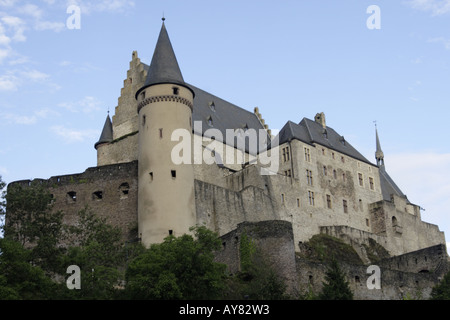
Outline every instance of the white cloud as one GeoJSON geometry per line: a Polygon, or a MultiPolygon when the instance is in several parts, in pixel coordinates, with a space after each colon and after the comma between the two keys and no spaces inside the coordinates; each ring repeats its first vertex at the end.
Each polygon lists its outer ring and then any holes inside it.
{"type": "Polygon", "coordinates": [[[80,100],[76,102],[64,102],[59,104],[58,106],[62,107],[72,112],[78,112],[89,113],[91,112],[100,110],[100,106],[102,105],[102,102],[96,98],[91,96],[86,96],[80,100]]]}
{"type": "MultiPolygon", "coordinates": [[[[441,230],[447,228],[447,234],[450,229],[450,169],[450,153],[444,153],[427,152],[423,153],[395,154],[390,154],[386,164],[386,168],[389,174],[394,180],[402,191],[406,194],[411,202],[420,206],[426,209],[422,214],[422,220],[439,225],[441,230]]],[[[447,238],[450,235],[446,234],[447,238]]]]}
{"type": "Polygon", "coordinates": [[[1,19],[4,25],[8,27],[13,30],[13,34],[11,38],[14,41],[18,42],[22,42],[26,41],[26,38],[24,34],[26,28],[26,24],[25,21],[18,17],[12,16],[3,16],[1,19]]]}
{"type": "Polygon", "coordinates": [[[18,78],[12,75],[1,75],[0,78],[0,91],[15,91],[17,90],[19,86],[19,82],[18,78]]]}
{"type": "Polygon", "coordinates": [[[67,0],[67,6],[72,5],[78,5],[81,9],[81,14],[90,14],[96,12],[122,12],[130,8],[134,8],[134,1],[130,0],[95,0],[91,1],[81,0],[67,0]]]}
{"type": "Polygon", "coordinates": [[[35,124],[37,120],[36,116],[30,116],[18,115],[10,113],[6,113],[4,114],[0,114],[1,118],[9,123],[17,124],[22,125],[28,125],[35,124]]]}
{"type": "Polygon", "coordinates": [[[431,12],[433,16],[437,16],[445,14],[450,12],[450,0],[411,0],[407,2],[413,9],[417,9],[422,11],[431,12]]]}
{"type": "Polygon", "coordinates": [[[79,130],[67,128],[63,126],[59,125],[60,126],[54,126],[50,128],[51,131],[57,135],[63,138],[67,143],[82,142],[86,140],[87,139],[94,139],[98,137],[100,133],[98,130],[87,129],[83,130],[79,130]]]}
{"type": "Polygon", "coordinates": [[[450,39],[447,39],[443,37],[435,37],[437,38],[432,38],[428,40],[428,42],[433,43],[439,43],[443,45],[446,50],[450,50],[450,39]]]}

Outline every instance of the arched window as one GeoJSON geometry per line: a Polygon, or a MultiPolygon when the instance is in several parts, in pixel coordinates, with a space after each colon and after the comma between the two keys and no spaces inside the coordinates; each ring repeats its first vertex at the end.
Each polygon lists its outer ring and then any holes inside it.
{"type": "Polygon", "coordinates": [[[394,215],[392,218],[392,227],[394,227],[398,226],[398,222],[396,217],[394,215]]]}

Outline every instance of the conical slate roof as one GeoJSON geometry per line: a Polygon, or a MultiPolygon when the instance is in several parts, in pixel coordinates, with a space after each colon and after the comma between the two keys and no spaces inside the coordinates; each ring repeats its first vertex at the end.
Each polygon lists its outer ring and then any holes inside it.
{"type": "Polygon", "coordinates": [[[185,83],[174,52],[164,22],[163,23],[161,29],[154,52],[150,66],[148,70],[146,81],[144,85],[136,94],[136,98],[140,92],[147,87],[155,84],[168,83],[178,84],[187,87],[185,83]]]}
{"type": "Polygon", "coordinates": [[[108,143],[112,141],[113,141],[113,132],[111,119],[110,118],[108,113],[102,132],[99,141],[95,143],[94,147],[95,147],[96,150],[98,146],[99,145],[103,143],[108,143]]]}

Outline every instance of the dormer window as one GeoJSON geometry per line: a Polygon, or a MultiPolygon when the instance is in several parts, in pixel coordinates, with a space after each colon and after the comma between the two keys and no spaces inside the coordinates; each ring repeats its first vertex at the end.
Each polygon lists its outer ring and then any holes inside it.
{"type": "Polygon", "coordinates": [[[213,120],[211,116],[210,115],[207,119],[207,121],[208,125],[212,127],[213,125],[213,120]]]}
{"type": "Polygon", "coordinates": [[[209,106],[211,110],[215,112],[216,110],[215,104],[213,101],[209,103],[209,106]]]}

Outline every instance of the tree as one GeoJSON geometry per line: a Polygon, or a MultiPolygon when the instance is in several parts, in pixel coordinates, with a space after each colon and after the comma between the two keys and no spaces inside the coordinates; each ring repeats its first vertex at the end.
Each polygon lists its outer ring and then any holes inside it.
{"type": "Polygon", "coordinates": [[[107,224],[105,220],[96,216],[88,207],[78,211],[78,219],[77,226],[68,227],[69,231],[68,238],[72,240],[74,244],[67,249],[67,253],[64,259],[64,266],[75,265],[80,266],[81,272],[81,290],[73,290],[68,298],[83,299],[114,299],[119,293],[118,287],[124,278],[125,260],[126,255],[121,237],[120,229],[107,224]]]}
{"type": "Polygon", "coordinates": [[[35,266],[30,263],[31,251],[26,249],[18,242],[7,238],[0,238],[0,245],[0,300],[7,299],[51,299],[56,297],[55,294],[59,286],[45,275],[44,271],[39,266],[35,266]]]}
{"type": "Polygon", "coordinates": [[[431,293],[430,298],[430,300],[450,300],[450,272],[448,272],[444,277],[441,282],[434,286],[431,293]]]}
{"type": "Polygon", "coordinates": [[[325,280],[322,291],[319,295],[319,300],[353,300],[353,294],[350,289],[349,284],[346,280],[345,275],[341,270],[336,260],[333,259],[330,264],[325,276],[325,280]]]}
{"type": "Polygon", "coordinates": [[[58,246],[63,236],[63,213],[60,211],[53,212],[52,207],[52,198],[50,193],[40,183],[32,183],[31,186],[24,187],[17,184],[10,185],[4,198],[7,204],[7,223],[4,227],[6,237],[19,243],[23,246],[31,250],[30,258],[33,263],[43,268],[46,272],[51,273],[60,271],[60,259],[64,249],[58,246]]]}
{"type": "Polygon", "coordinates": [[[204,227],[195,227],[190,230],[194,232],[194,236],[186,234],[179,237],[169,236],[165,238],[163,243],[152,245],[130,263],[126,272],[126,294],[129,299],[209,299],[220,298],[225,284],[225,272],[226,266],[214,261],[214,252],[222,246],[217,234],[204,227]]]}

